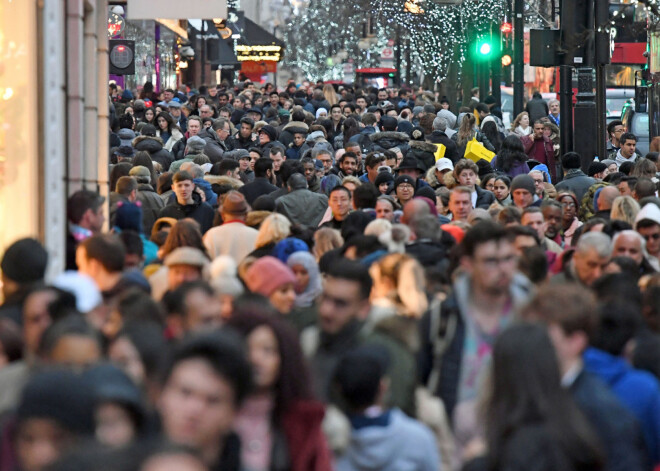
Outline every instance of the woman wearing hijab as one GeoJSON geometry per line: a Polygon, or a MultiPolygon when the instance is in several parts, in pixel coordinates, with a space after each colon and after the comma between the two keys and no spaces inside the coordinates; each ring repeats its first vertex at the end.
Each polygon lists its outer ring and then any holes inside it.
{"type": "Polygon", "coordinates": [[[316,324],[318,308],[316,302],[317,299],[322,292],[322,281],[318,265],[313,255],[308,252],[299,251],[290,255],[287,261],[287,265],[291,268],[296,278],[296,299],[294,303],[294,309],[290,316],[290,320],[300,332],[306,327],[316,324]]]}

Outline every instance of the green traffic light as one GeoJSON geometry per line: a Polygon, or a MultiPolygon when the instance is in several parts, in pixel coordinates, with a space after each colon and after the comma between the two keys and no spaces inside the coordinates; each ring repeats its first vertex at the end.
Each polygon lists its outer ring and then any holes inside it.
{"type": "Polygon", "coordinates": [[[491,45],[488,43],[482,43],[479,47],[479,52],[480,54],[485,56],[489,55],[492,51],[491,45]]]}

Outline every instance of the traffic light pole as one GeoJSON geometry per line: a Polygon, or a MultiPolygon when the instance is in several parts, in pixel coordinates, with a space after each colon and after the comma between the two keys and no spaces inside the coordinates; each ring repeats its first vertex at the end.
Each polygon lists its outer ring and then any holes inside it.
{"type": "Polygon", "coordinates": [[[497,45],[497,51],[500,51],[495,56],[491,63],[492,77],[492,94],[497,104],[501,106],[501,98],[502,54],[502,41],[500,28],[495,23],[492,27],[493,36],[495,39],[494,44],[497,45]]]}
{"type": "Polygon", "coordinates": [[[597,140],[596,151],[600,161],[607,158],[606,153],[606,89],[604,65],[598,64],[596,66],[596,90],[597,140]]]}
{"type": "Polygon", "coordinates": [[[489,69],[489,62],[480,60],[477,65],[478,75],[478,81],[480,101],[484,102],[483,101],[489,93],[489,69]]]}
{"type": "Polygon", "coordinates": [[[524,87],[524,0],[514,0],[514,19],[513,60],[514,70],[513,101],[514,115],[516,116],[523,111],[524,87]]]}
{"type": "Polygon", "coordinates": [[[572,83],[572,66],[562,65],[560,68],[560,149],[561,155],[573,151],[573,111],[572,102],[573,98],[572,83]]]}

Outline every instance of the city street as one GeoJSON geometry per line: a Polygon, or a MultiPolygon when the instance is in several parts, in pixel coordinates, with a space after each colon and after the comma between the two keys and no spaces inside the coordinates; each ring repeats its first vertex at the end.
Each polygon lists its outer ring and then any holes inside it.
{"type": "Polygon", "coordinates": [[[470,471],[491,470],[660,471],[660,12],[654,0],[620,3],[597,0],[115,0],[0,0],[0,471],[470,471]]]}

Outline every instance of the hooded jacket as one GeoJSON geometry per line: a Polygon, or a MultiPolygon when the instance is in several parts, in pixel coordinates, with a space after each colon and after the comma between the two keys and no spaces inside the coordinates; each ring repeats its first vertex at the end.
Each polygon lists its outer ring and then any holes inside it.
{"type": "Polygon", "coordinates": [[[288,148],[293,141],[293,133],[292,129],[298,129],[305,130],[306,134],[309,130],[309,126],[305,122],[297,121],[291,121],[282,128],[279,136],[279,140],[284,146],[288,148]]]}
{"type": "Polygon", "coordinates": [[[397,147],[403,152],[404,156],[410,148],[409,142],[410,138],[408,135],[402,132],[390,131],[385,131],[383,132],[378,132],[374,133],[369,136],[374,145],[375,149],[381,148],[387,150],[397,147]]]}
{"type": "Polygon", "coordinates": [[[428,428],[415,420],[408,417],[398,409],[393,409],[385,414],[388,422],[384,425],[372,425],[357,428],[353,427],[349,446],[345,454],[337,461],[336,471],[401,471],[405,470],[426,471],[437,471],[439,467],[439,455],[434,436],[428,428]]]}
{"type": "Polygon", "coordinates": [[[592,347],[587,349],[584,354],[585,369],[596,375],[608,385],[624,406],[628,408],[638,420],[641,426],[645,441],[653,464],[657,465],[660,461],[660,385],[655,377],[650,373],[634,369],[629,365],[623,357],[615,356],[601,350],[592,347]]]}
{"type": "MultiPolygon", "coordinates": [[[[459,387],[466,329],[466,318],[469,309],[470,289],[470,276],[464,275],[456,278],[453,291],[441,306],[440,318],[447,321],[454,316],[456,322],[453,336],[443,338],[449,345],[444,353],[440,367],[440,378],[435,391],[430,391],[442,399],[446,408],[448,416],[452,417],[454,408],[458,402],[459,387]]],[[[422,343],[418,356],[418,368],[422,383],[426,384],[433,369],[435,338],[431,340],[431,328],[438,320],[431,320],[431,311],[428,311],[421,320],[420,331],[422,343]]],[[[509,291],[513,304],[514,312],[525,304],[531,295],[532,285],[523,275],[515,275],[509,287],[509,291]]]]}
{"type": "Polygon", "coordinates": [[[410,150],[406,153],[406,157],[412,156],[415,157],[420,164],[420,167],[424,167],[424,172],[435,165],[435,153],[437,150],[437,145],[423,141],[418,141],[412,140],[409,142],[410,150]]]}
{"type": "Polygon", "coordinates": [[[445,146],[445,153],[444,157],[449,158],[455,165],[459,158],[458,151],[456,142],[451,139],[447,133],[439,130],[434,130],[428,138],[428,141],[434,144],[440,144],[445,146]]]}
{"type": "Polygon", "coordinates": [[[147,151],[153,160],[161,164],[164,170],[169,169],[170,166],[174,159],[173,155],[163,147],[163,142],[161,138],[149,136],[138,136],[133,141],[133,147],[138,151],[147,151]]]}

